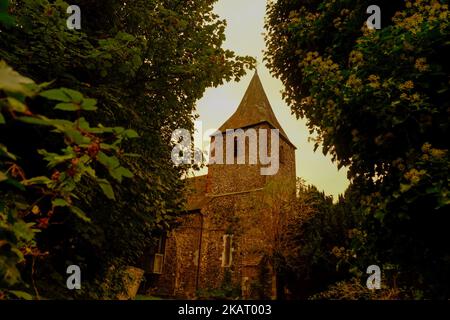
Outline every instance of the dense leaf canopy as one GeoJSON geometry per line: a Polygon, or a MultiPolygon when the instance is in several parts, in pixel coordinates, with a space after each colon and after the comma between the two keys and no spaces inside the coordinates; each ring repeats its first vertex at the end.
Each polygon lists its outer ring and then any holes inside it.
{"type": "Polygon", "coordinates": [[[449,172],[448,135],[450,90],[449,75],[450,31],[448,1],[330,1],[312,0],[302,1],[281,0],[270,2],[268,8],[266,57],[269,68],[285,84],[284,97],[296,117],[306,117],[310,131],[317,136],[316,148],[322,146],[323,152],[332,156],[339,166],[347,166],[358,206],[365,212],[364,228],[370,235],[363,255],[391,267],[402,269],[403,284],[417,288],[433,296],[448,297],[450,285],[448,273],[450,257],[447,245],[450,239],[447,233],[449,200],[448,183],[449,172]],[[365,22],[368,17],[365,10],[374,3],[381,7],[382,25],[380,30],[366,28],[365,22]]]}
{"type": "MultiPolygon", "coordinates": [[[[100,184],[85,180],[77,191],[78,205],[92,221],[88,223],[63,217],[50,219],[49,227],[38,236],[38,248],[50,255],[37,260],[38,285],[44,296],[65,296],[68,290],[56,292],[51,285],[60,286],[67,262],[79,264],[86,271],[85,278],[88,283],[78,294],[84,297],[95,297],[104,294],[99,289],[110,266],[135,265],[157,231],[169,227],[173,218],[183,207],[182,176],[190,166],[175,167],[170,160],[172,130],[179,128],[193,130],[196,102],[208,87],[217,86],[228,80],[239,80],[254,63],[253,58],[236,56],[233,52],[223,49],[225,22],[212,12],[214,0],[186,1],[159,0],[133,1],[74,1],[81,9],[81,30],[69,30],[66,25],[68,3],[63,1],[32,0],[10,1],[8,18],[0,26],[0,57],[21,74],[40,83],[50,82],[49,88],[71,88],[46,92],[45,97],[61,102],[56,108],[44,101],[33,99],[27,102],[45,117],[73,120],[82,116],[96,127],[123,127],[129,139],[113,158],[101,151],[102,145],[91,146],[91,150],[102,165],[105,172],[112,176],[111,186],[104,181],[100,184]],[[89,98],[79,110],[78,104],[63,99],[68,90],[73,90],[89,98]],[[118,167],[124,161],[129,169],[118,167]],[[86,113],[83,109],[97,109],[86,113]]],[[[21,154],[21,165],[30,176],[45,175],[48,171],[37,149],[56,150],[61,147],[60,141],[39,126],[13,126],[2,129],[2,143],[10,147],[11,152],[21,154]]],[[[43,154],[47,159],[51,154],[43,154]]]]}

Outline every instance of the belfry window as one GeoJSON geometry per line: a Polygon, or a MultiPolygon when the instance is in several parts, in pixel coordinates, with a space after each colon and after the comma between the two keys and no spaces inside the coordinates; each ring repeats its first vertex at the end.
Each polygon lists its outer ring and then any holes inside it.
{"type": "Polygon", "coordinates": [[[238,141],[237,137],[234,137],[234,143],[233,141],[234,151],[234,157],[236,158],[238,155],[238,141]]]}

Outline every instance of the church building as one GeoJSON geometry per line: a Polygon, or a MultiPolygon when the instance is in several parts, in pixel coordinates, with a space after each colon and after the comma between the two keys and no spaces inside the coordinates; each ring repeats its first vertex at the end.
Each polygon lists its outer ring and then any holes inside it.
{"type": "MultiPolygon", "coordinates": [[[[235,296],[244,299],[275,299],[283,288],[278,281],[271,257],[280,237],[280,226],[283,222],[283,213],[280,207],[281,200],[276,200],[282,195],[295,196],[295,147],[289,139],[275,116],[256,71],[236,112],[219,128],[225,140],[226,129],[242,129],[245,133],[250,129],[255,129],[259,136],[260,129],[279,129],[279,167],[275,175],[261,175],[261,168],[265,166],[259,160],[255,163],[249,163],[249,139],[244,139],[246,155],[244,164],[216,163],[208,164],[208,174],[187,179],[187,203],[186,212],[178,220],[179,225],[161,239],[159,244],[152,254],[150,283],[151,293],[162,296],[191,299],[222,291],[232,291],[235,296]]],[[[231,151],[237,158],[236,147],[231,151]]],[[[214,136],[210,142],[214,149],[214,136]]],[[[224,142],[223,151],[226,157],[226,150],[224,142]]],[[[270,138],[267,142],[270,153],[270,138]]]]}

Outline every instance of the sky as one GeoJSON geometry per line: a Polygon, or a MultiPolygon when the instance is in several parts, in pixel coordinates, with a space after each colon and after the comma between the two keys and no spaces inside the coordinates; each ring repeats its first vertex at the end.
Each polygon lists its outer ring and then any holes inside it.
{"type": "MultiPolygon", "coordinates": [[[[264,33],[264,23],[266,0],[219,0],[215,6],[214,11],[227,21],[225,48],[232,50],[240,55],[247,55],[255,57],[258,62],[258,73],[274,112],[281,125],[286,132],[289,138],[297,148],[296,153],[296,170],[297,176],[305,179],[308,184],[312,184],[327,194],[333,195],[336,200],[338,195],[344,192],[349,183],[346,177],[346,172],[344,168],[338,171],[337,164],[332,162],[329,156],[325,157],[322,153],[320,147],[314,153],[314,142],[308,142],[309,133],[304,119],[297,120],[291,113],[290,109],[282,99],[281,92],[283,88],[282,82],[271,76],[263,61],[263,52],[265,48],[264,33]]],[[[229,82],[217,88],[211,88],[207,90],[204,96],[197,104],[197,111],[202,122],[203,132],[209,129],[217,129],[232,115],[237,108],[253,75],[252,70],[238,82],[229,82]]],[[[194,175],[206,174],[206,168],[194,175]]]]}

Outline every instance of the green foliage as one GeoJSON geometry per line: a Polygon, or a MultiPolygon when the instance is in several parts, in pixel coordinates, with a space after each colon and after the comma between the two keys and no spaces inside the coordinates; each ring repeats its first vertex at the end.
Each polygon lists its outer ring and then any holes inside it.
{"type": "Polygon", "coordinates": [[[312,300],[322,300],[326,299],[339,300],[389,300],[410,299],[414,298],[408,290],[395,288],[388,288],[385,286],[378,290],[368,290],[364,282],[357,278],[353,278],[347,281],[341,281],[331,286],[326,290],[311,297],[312,300]]]}
{"type": "Polygon", "coordinates": [[[224,300],[234,300],[239,298],[241,294],[240,284],[233,283],[232,274],[230,270],[226,269],[224,272],[222,282],[219,288],[213,288],[201,289],[196,292],[197,298],[205,300],[217,300],[215,299],[224,300]]]}
{"type": "Polygon", "coordinates": [[[10,15],[8,13],[9,1],[7,0],[0,0],[0,24],[2,24],[5,26],[12,26],[15,22],[14,18],[10,15]]]}
{"type": "MultiPolygon", "coordinates": [[[[450,240],[446,227],[450,222],[448,214],[449,204],[448,178],[450,169],[448,147],[448,124],[450,93],[448,56],[450,51],[450,37],[449,11],[447,1],[395,1],[381,4],[383,21],[381,30],[370,30],[364,26],[366,8],[372,3],[368,1],[315,1],[301,2],[279,0],[268,5],[267,61],[272,72],[282,80],[285,86],[284,97],[297,117],[306,117],[310,131],[317,135],[316,148],[321,145],[324,154],[330,154],[340,167],[347,166],[353,186],[352,197],[354,204],[365,216],[362,227],[367,236],[363,246],[348,249],[361,252],[368,259],[357,259],[364,262],[371,259],[387,265],[396,265],[402,272],[399,282],[425,292],[426,297],[449,298],[450,278],[448,274],[450,257],[447,244],[450,240]]],[[[364,269],[362,262],[355,261],[355,268],[364,269]]]]}
{"type": "Polygon", "coordinates": [[[292,205],[292,213],[289,217],[283,239],[284,244],[276,254],[275,265],[281,281],[288,289],[292,297],[304,299],[325,289],[336,281],[348,278],[350,274],[350,264],[341,257],[336,255],[336,250],[350,245],[351,240],[348,236],[349,230],[353,230],[358,224],[358,218],[344,198],[340,197],[338,203],[333,203],[332,198],[319,191],[314,186],[307,186],[300,179],[297,183],[297,196],[292,205]]]}
{"type": "MultiPolygon", "coordinates": [[[[64,101],[75,104],[87,101],[80,92],[64,88],[41,91],[44,86],[37,85],[31,80],[22,76],[7,65],[4,61],[0,61],[0,113],[2,117],[2,126],[11,127],[18,121],[30,126],[44,126],[53,132],[59,134],[65,146],[57,153],[41,149],[32,144],[28,146],[31,152],[41,155],[47,163],[48,176],[27,177],[29,173],[24,169],[22,155],[10,153],[2,138],[0,145],[2,152],[0,160],[0,183],[2,187],[0,202],[0,295],[25,299],[31,298],[31,294],[18,290],[11,290],[17,286],[24,286],[18,265],[26,262],[26,256],[30,256],[34,259],[43,255],[36,243],[35,234],[45,229],[67,209],[84,222],[92,221],[85,212],[76,205],[82,202],[77,195],[81,183],[88,179],[98,184],[103,183],[110,187],[104,194],[108,197],[114,197],[114,193],[108,180],[98,178],[95,169],[99,161],[97,153],[103,151],[100,142],[110,138],[119,147],[122,140],[121,134],[111,134],[111,128],[101,127],[91,128],[85,118],[78,118],[74,121],[48,118],[37,113],[38,107],[28,107],[39,95],[48,99],[60,101],[64,95],[64,101]],[[99,146],[96,153],[92,152],[94,144],[99,146]]],[[[117,167],[126,172],[128,177],[132,177],[131,172],[117,163],[117,167]]]]}
{"type": "MultiPolygon", "coordinates": [[[[208,0],[177,2],[166,0],[136,1],[81,1],[82,15],[82,30],[69,30],[66,25],[68,3],[64,1],[32,0],[10,2],[9,12],[17,22],[8,28],[0,25],[0,56],[21,74],[53,87],[29,102],[39,116],[23,114],[20,121],[26,124],[28,129],[24,130],[19,126],[7,127],[8,147],[21,149],[24,169],[33,173],[30,177],[45,177],[49,168],[71,167],[74,154],[87,151],[88,155],[95,155],[95,168],[90,171],[91,157],[79,157],[76,164],[78,170],[73,177],[78,186],[76,198],[82,205],[71,206],[74,216],[58,220],[37,237],[38,247],[49,255],[36,260],[36,285],[44,296],[56,298],[98,298],[102,281],[112,265],[118,270],[127,265],[136,265],[146,247],[152,244],[152,235],[160,229],[169,228],[184,202],[182,176],[190,166],[175,167],[169,159],[172,147],[171,136],[174,129],[183,128],[193,131],[196,101],[201,98],[206,88],[231,80],[239,80],[254,63],[254,58],[238,56],[223,47],[225,22],[212,12],[214,1],[208,0]],[[83,289],[74,293],[59,288],[68,263],[78,264],[84,272],[83,289]],[[92,222],[87,224],[76,217],[83,217],[83,211],[92,222]],[[54,136],[64,132],[64,145],[54,136]],[[39,150],[46,161],[45,165],[33,150],[39,150]],[[110,137],[104,140],[95,140],[96,135],[110,137]],[[118,164],[127,162],[127,170],[118,164]],[[54,100],[55,104],[48,103],[48,99],[54,100]],[[34,144],[36,149],[26,148],[34,144]],[[81,150],[74,150],[76,144],[81,150]]],[[[59,210],[66,210],[71,203],[63,196],[58,196],[53,204],[59,210]]],[[[34,189],[51,187],[51,181],[31,180],[34,189]]],[[[30,263],[25,265],[25,271],[29,274],[30,263]]],[[[20,109],[21,103],[9,102],[20,109]]]]}

